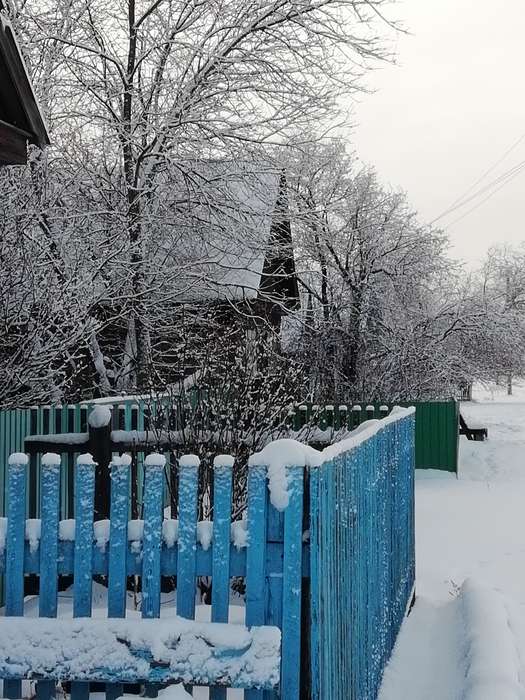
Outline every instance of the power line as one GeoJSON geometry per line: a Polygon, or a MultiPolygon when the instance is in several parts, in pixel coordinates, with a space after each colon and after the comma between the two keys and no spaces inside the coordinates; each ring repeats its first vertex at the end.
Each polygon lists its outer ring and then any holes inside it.
{"type": "Polygon", "coordinates": [[[450,207],[429,223],[432,224],[459,209],[463,207],[484,194],[502,182],[505,184],[512,179],[515,173],[519,173],[525,165],[525,160],[518,163],[481,188],[475,191],[471,196],[464,199],[458,204],[450,207]]]}
{"type": "Polygon", "coordinates": [[[481,206],[510,182],[513,180],[525,170],[525,161],[521,168],[515,172],[512,176],[508,177],[501,185],[491,192],[479,202],[464,213],[460,216],[455,219],[450,223],[446,225],[446,228],[450,228],[462,220],[471,213],[481,206]]]}
{"type": "Polygon", "coordinates": [[[461,195],[452,202],[450,206],[441,213],[430,222],[432,224],[451,213],[464,206],[479,196],[483,194],[489,189],[500,182],[502,178],[506,178],[510,174],[517,168],[521,167],[523,161],[496,178],[487,185],[481,188],[465,199],[466,196],[506,159],[509,154],[525,139],[525,131],[516,141],[512,143],[498,159],[461,195]]]}
{"type": "Polygon", "coordinates": [[[525,131],[503,154],[503,155],[496,160],[494,164],[489,167],[471,186],[450,205],[452,207],[456,205],[460,201],[468,194],[481,182],[499,165],[503,162],[506,158],[525,138],[525,131]]]}

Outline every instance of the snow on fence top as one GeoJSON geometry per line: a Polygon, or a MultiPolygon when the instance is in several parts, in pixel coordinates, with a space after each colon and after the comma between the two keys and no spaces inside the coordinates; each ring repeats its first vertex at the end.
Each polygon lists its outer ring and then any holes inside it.
{"type": "Polygon", "coordinates": [[[148,455],[145,459],[144,463],[146,467],[159,467],[163,468],[166,463],[166,457],[162,454],[157,453],[153,453],[148,455]]]}
{"type": "Polygon", "coordinates": [[[249,462],[250,467],[266,466],[268,470],[268,485],[271,503],[277,510],[282,511],[287,507],[289,500],[286,467],[292,466],[317,467],[334,459],[343,453],[354,449],[364,442],[370,439],[386,427],[415,413],[415,407],[404,408],[394,407],[389,415],[381,419],[372,419],[363,423],[349,434],[347,438],[328,446],[320,451],[292,439],[282,439],[271,442],[260,451],[250,457],[249,462]]]}
{"type": "Polygon", "coordinates": [[[110,424],[112,418],[112,414],[111,409],[104,405],[95,405],[88,418],[88,422],[91,427],[96,429],[104,427],[110,424]]]}
{"type": "Polygon", "coordinates": [[[27,455],[23,453],[12,453],[9,457],[8,461],[9,465],[28,465],[29,459],[27,455]]]}
{"type": "Polygon", "coordinates": [[[61,456],[55,453],[46,453],[41,457],[41,462],[42,466],[47,467],[53,467],[60,466],[61,462],[61,456]]]}

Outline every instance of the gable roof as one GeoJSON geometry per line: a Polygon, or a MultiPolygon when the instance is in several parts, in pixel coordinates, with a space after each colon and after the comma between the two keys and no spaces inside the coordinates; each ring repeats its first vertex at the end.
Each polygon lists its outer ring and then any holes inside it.
{"type": "Polygon", "coordinates": [[[29,78],[22,55],[9,20],[2,11],[2,0],[0,0],[0,164],[22,164],[26,162],[26,143],[29,142],[43,147],[49,144],[48,133],[29,78]]]}
{"type": "Polygon", "coordinates": [[[198,184],[199,192],[190,205],[191,213],[186,230],[173,245],[172,257],[181,270],[179,279],[182,285],[179,298],[182,303],[196,303],[204,301],[232,301],[264,299],[277,302],[287,307],[295,307],[299,299],[286,192],[286,178],[280,170],[266,165],[224,162],[203,162],[193,166],[193,171],[202,174],[198,184]]]}

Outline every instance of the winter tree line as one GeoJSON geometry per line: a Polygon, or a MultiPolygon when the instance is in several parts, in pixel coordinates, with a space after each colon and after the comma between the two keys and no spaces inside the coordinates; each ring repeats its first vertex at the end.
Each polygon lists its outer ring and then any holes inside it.
{"type": "MultiPolygon", "coordinates": [[[[468,382],[521,371],[524,340],[525,248],[492,250],[481,268],[470,274],[450,258],[445,234],[420,220],[403,192],[384,185],[372,167],[362,167],[342,132],[349,96],[364,88],[366,71],[391,57],[382,36],[394,10],[386,0],[35,0],[5,2],[20,41],[50,131],[52,146],[43,152],[31,148],[28,165],[1,170],[0,227],[0,405],[4,407],[71,402],[90,397],[156,392],[179,392],[191,386],[204,387],[221,413],[227,404],[268,414],[294,400],[341,402],[450,396],[468,382]],[[224,213],[240,224],[228,179],[233,171],[225,164],[284,173],[300,304],[282,311],[279,325],[269,321],[257,305],[241,304],[227,297],[218,311],[217,299],[195,294],[210,274],[208,233],[224,213]]],[[[251,246],[257,245],[257,230],[252,230],[251,246]]]]}

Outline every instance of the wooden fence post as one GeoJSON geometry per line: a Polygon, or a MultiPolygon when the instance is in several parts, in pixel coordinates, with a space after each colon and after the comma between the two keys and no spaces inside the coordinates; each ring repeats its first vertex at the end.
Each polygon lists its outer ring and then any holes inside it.
{"type": "Polygon", "coordinates": [[[95,506],[94,517],[96,521],[109,518],[110,512],[110,495],[111,473],[109,467],[112,458],[111,443],[111,434],[112,412],[107,406],[95,406],[88,419],[88,431],[89,435],[88,450],[96,464],[95,473],[95,506]]]}

